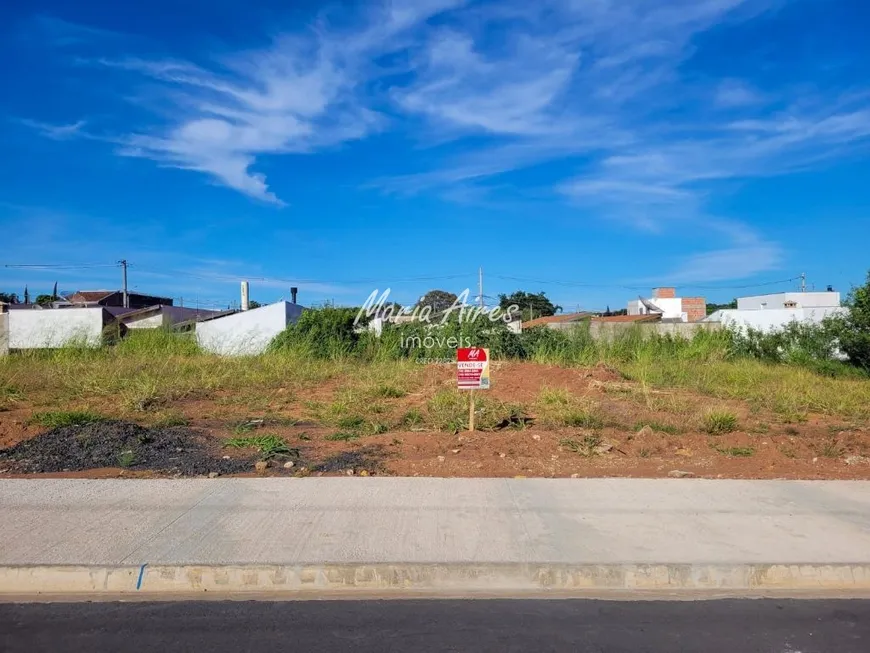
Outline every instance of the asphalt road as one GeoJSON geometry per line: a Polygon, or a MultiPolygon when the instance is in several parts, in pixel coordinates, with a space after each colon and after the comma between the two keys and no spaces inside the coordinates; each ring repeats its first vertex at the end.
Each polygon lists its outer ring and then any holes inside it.
{"type": "Polygon", "coordinates": [[[485,600],[411,600],[361,601],[97,603],[0,604],[0,651],[6,653],[50,651],[126,653],[136,651],[235,653],[247,651],[351,651],[361,653],[444,651],[651,651],[661,653],[700,651],[707,653],[810,653],[814,652],[865,653],[870,650],[870,600],[739,600],[697,601],[485,600]]]}

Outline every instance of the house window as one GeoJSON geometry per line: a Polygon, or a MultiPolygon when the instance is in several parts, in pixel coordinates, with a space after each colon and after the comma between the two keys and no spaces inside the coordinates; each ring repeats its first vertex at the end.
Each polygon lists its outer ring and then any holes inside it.
{"type": "Polygon", "coordinates": [[[797,308],[797,302],[793,301],[788,301],[784,302],[784,308],[790,309],[797,308]]]}

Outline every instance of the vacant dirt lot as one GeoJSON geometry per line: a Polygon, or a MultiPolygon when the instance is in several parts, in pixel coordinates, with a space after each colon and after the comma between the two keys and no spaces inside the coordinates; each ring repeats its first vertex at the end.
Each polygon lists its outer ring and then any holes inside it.
{"type": "Polygon", "coordinates": [[[405,367],[392,375],[334,374],[266,387],[164,395],[154,391],[131,400],[101,392],[57,402],[35,391],[7,401],[0,415],[0,470],[5,477],[27,475],[38,469],[49,475],[85,477],[203,475],[208,473],[289,475],[348,474],[423,476],[662,477],[681,472],[704,478],[870,479],[870,430],[863,417],[771,410],[765,402],[716,397],[684,389],[662,388],[631,380],[612,367],[566,368],[527,363],[495,363],[492,391],[479,393],[477,420],[482,430],[467,432],[467,395],[456,392],[453,366],[405,367]],[[160,450],[137,449],[130,444],[131,422],[152,429],[147,437],[135,430],[131,433],[160,450]],[[173,464],[176,450],[196,452],[196,458],[173,464]],[[92,441],[100,441],[100,456],[90,455],[92,441]],[[268,467],[255,470],[254,463],[265,459],[268,467]]]}

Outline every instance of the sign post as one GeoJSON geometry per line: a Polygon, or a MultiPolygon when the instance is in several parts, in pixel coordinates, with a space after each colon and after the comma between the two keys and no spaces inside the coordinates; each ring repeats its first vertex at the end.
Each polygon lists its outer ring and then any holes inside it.
{"type": "Polygon", "coordinates": [[[470,390],[469,425],[469,431],[475,431],[474,419],[475,415],[475,399],[474,390],[490,388],[489,351],[485,348],[461,348],[457,349],[457,383],[460,390],[466,389],[470,390]]]}

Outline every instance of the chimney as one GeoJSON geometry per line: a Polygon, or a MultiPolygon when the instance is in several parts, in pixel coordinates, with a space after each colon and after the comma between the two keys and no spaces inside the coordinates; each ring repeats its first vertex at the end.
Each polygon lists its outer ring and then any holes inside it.
{"type": "Polygon", "coordinates": [[[241,281],[241,310],[245,311],[249,310],[249,283],[246,281],[241,281]]]}
{"type": "Polygon", "coordinates": [[[297,303],[297,299],[298,289],[297,287],[291,287],[290,291],[291,293],[291,303],[295,304],[297,303]]]}

